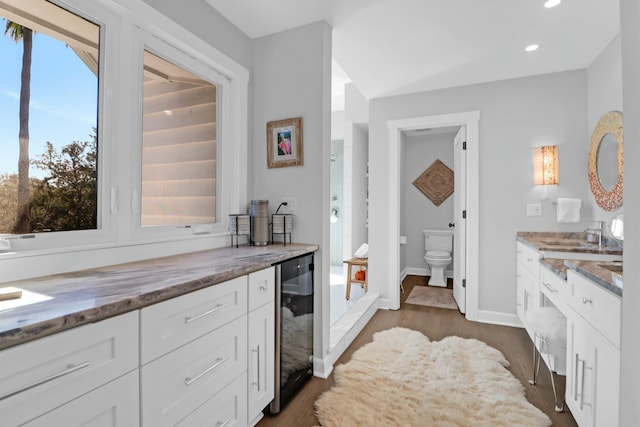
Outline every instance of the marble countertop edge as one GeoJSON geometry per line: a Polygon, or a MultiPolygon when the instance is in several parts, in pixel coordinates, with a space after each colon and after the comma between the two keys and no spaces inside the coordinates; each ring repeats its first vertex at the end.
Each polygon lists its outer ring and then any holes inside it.
{"type": "Polygon", "coordinates": [[[0,350],[70,329],[85,324],[97,322],[249,274],[293,258],[319,250],[318,244],[295,244],[286,246],[275,244],[261,247],[242,246],[222,248],[131,263],[0,284],[1,287],[9,286],[46,296],[47,300],[4,310],[0,301],[0,350]]]}

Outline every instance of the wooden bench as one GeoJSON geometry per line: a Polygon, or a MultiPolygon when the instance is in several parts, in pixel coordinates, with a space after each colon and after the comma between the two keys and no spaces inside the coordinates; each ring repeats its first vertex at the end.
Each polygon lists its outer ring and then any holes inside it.
{"type": "Polygon", "coordinates": [[[348,267],[347,271],[346,290],[346,300],[350,300],[351,283],[360,283],[360,286],[364,288],[366,293],[368,290],[368,258],[354,258],[347,260],[343,261],[348,267]],[[365,280],[358,280],[352,277],[352,267],[357,265],[359,271],[365,270],[365,280]]]}

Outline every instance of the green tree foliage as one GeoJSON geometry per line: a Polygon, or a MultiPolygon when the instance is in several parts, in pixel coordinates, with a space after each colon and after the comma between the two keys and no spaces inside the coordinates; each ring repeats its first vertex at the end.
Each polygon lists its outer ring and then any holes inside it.
{"type": "Polygon", "coordinates": [[[8,174],[0,174],[0,234],[10,234],[14,230],[17,217],[18,195],[18,174],[8,174]]]}
{"type": "Polygon", "coordinates": [[[59,231],[97,229],[97,140],[94,132],[90,141],[82,142],[76,141],[63,147],[59,153],[49,141],[46,145],[46,151],[31,162],[38,168],[46,172],[48,176],[40,180],[33,180],[30,214],[33,231],[59,231]]]}

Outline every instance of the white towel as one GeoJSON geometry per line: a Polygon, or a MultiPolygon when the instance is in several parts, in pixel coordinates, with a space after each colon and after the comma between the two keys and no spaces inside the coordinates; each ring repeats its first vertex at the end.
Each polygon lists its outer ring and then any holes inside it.
{"type": "Polygon", "coordinates": [[[557,205],[557,221],[561,223],[576,223],[580,222],[580,213],[582,201],[580,199],[564,198],[558,198],[557,205]]]}

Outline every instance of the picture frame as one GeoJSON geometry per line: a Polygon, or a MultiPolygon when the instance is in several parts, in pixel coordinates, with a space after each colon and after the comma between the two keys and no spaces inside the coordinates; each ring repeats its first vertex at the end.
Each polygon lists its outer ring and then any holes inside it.
{"type": "Polygon", "coordinates": [[[303,165],[303,146],[302,117],[292,118],[267,122],[267,168],[273,168],[303,165]]]}

